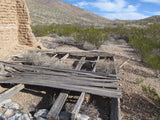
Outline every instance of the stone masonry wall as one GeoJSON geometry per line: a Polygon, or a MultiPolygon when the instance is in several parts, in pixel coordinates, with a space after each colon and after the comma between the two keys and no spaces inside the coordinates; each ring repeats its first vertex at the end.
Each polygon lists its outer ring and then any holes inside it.
{"type": "Polygon", "coordinates": [[[30,24],[30,19],[28,10],[26,4],[24,0],[0,0],[0,40],[1,44],[5,44],[10,43],[11,46],[16,43],[19,44],[23,45],[34,46],[35,42],[35,38],[31,31],[30,24]]]}
{"type": "Polygon", "coordinates": [[[27,6],[25,2],[25,0],[17,0],[16,6],[17,8],[18,26],[18,35],[19,43],[23,45],[26,45],[31,46],[35,44],[35,38],[33,34],[32,35],[32,31],[30,27],[30,19],[28,10],[27,6]]]}

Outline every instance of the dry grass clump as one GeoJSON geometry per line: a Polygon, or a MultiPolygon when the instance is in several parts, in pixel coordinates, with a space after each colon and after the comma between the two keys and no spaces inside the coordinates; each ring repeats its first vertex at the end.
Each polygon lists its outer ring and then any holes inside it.
{"type": "Polygon", "coordinates": [[[106,61],[108,62],[103,62],[98,64],[97,68],[97,72],[101,72],[109,74],[114,74],[115,73],[115,69],[114,62],[112,61],[106,61]]]}
{"type": "Polygon", "coordinates": [[[67,61],[61,61],[60,58],[56,57],[54,57],[54,54],[52,55],[45,54],[40,52],[32,51],[28,51],[24,52],[21,56],[22,57],[17,57],[17,56],[13,58],[12,59],[12,60],[17,61],[19,61],[23,63],[24,64],[29,65],[44,66],[48,67],[61,68],[71,69],[72,67],[71,63],[67,61]]]}
{"type": "Polygon", "coordinates": [[[26,51],[28,52],[24,52],[21,59],[27,64],[35,65],[40,66],[48,66],[54,63],[59,59],[57,58],[48,56],[48,55],[40,53],[41,52],[31,51],[26,51]]]}

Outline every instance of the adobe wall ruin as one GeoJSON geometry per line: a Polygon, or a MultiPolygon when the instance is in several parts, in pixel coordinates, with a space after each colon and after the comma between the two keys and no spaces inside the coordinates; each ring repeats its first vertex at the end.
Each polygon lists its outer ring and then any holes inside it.
{"type": "Polygon", "coordinates": [[[26,5],[25,0],[0,0],[0,41],[1,45],[6,44],[8,43],[10,46],[14,46],[16,43],[18,44],[30,46],[34,46],[35,42],[35,38],[33,34],[32,33],[30,26],[30,19],[28,9],[26,5]]]}

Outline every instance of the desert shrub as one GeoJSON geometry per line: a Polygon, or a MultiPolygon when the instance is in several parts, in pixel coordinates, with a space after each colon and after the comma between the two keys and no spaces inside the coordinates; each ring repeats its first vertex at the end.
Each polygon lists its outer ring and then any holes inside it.
{"type": "Polygon", "coordinates": [[[97,29],[93,27],[95,26],[87,27],[89,26],[73,25],[67,24],[69,25],[48,25],[44,26],[46,25],[39,26],[41,25],[33,26],[32,25],[32,30],[36,37],[37,36],[44,36],[55,33],[59,35],[60,36],[71,36],[75,38],[76,42],[82,42],[86,41],[96,46],[97,47],[99,47],[102,43],[104,41],[104,37],[103,30],[101,29],[97,29]]]}
{"type": "Polygon", "coordinates": [[[44,36],[48,35],[52,33],[54,33],[53,29],[54,31],[54,26],[52,25],[37,25],[35,26],[31,26],[32,30],[32,32],[33,32],[35,36],[44,36]]]}
{"type": "Polygon", "coordinates": [[[160,106],[160,97],[157,92],[155,88],[151,88],[151,87],[149,84],[148,86],[142,85],[142,91],[155,103],[159,106],[160,106]]]}
{"type": "Polygon", "coordinates": [[[72,34],[73,34],[78,31],[78,30],[82,28],[82,26],[78,25],[74,25],[68,24],[66,25],[55,25],[54,28],[54,33],[58,34],[60,36],[72,36],[72,34]]]}
{"type": "Polygon", "coordinates": [[[50,24],[52,25],[41,25],[31,26],[32,28],[32,30],[35,36],[45,36],[55,33],[60,36],[72,36],[72,34],[76,32],[84,26],[78,25],[69,25],[71,24],[63,25],[54,25],[50,24]]]}
{"type": "Polygon", "coordinates": [[[149,66],[155,69],[159,69],[160,71],[160,25],[156,24],[152,25],[150,25],[145,28],[132,28],[129,32],[131,33],[129,34],[128,35],[129,43],[137,52],[137,54],[141,56],[142,60],[143,61],[149,66]]]}
{"type": "Polygon", "coordinates": [[[79,30],[79,31],[75,33],[74,37],[77,42],[82,42],[86,41],[94,45],[98,48],[102,43],[105,39],[105,35],[102,33],[101,29],[97,29],[93,27],[95,26],[91,26],[91,27],[85,29],[79,30]]]}

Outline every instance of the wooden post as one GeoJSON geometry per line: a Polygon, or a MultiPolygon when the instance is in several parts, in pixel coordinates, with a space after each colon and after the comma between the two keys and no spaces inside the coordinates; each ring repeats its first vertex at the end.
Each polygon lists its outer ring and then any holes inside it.
{"type": "Polygon", "coordinates": [[[48,119],[51,120],[58,120],[59,118],[59,114],[68,96],[68,94],[67,93],[63,93],[61,92],[56,100],[54,104],[51,108],[47,116],[48,119]]]}
{"type": "Polygon", "coordinates": [[[72,112],[71,120],[75,120],[77,117],[77,115],[80,109],[83,102],[85,96],[85,92],[82,92],[75,106],[74,107],[73,111],[72,112]]]}
{"type": "Polygon", "coordinates": [[[92,72],[96,72],[97,63],[99,62],[100,56],[99,57],[98,55],[97,60],[93,69],[92,72]]]}

